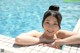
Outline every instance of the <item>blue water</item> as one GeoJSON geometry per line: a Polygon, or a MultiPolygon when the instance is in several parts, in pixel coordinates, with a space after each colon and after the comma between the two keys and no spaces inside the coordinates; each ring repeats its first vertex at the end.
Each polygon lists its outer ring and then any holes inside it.
{"type": "Polygon", "coordinates": [[[66,30],[70,30],[71,32],[74,28],[77,22],[77,21],[80,17],[80,2],[65,2],[62,0],[0,0],[0,34],[7,36],[14,37],[14,38],[21,33],[26,32],[33,30],[37,30],[43,32],[42,24],[42,20],[44,12],[47,10],[50,5],[59,5],[60,7],[60,11],[62,15],[63,16],[61,25],[61,29],[66,30]]]}

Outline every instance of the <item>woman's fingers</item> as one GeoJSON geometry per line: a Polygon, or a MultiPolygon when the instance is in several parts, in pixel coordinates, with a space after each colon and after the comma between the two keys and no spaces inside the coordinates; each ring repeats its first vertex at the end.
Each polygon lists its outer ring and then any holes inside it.
{"type": "Polygon", "coordinates": [[[42,44],[44,43],[41,43],[37,45],[41,46],[44,45],[42,44]]]}
{"type": "Polygon", "coordinates": [[[41,43],[37,45],[41,46],[47,46],[47,44],[43,43],[41,43]]]}

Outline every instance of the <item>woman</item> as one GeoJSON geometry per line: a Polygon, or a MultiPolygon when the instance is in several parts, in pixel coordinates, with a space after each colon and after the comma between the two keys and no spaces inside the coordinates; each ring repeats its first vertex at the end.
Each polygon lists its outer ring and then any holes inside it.
{"type": "Polygon", "coordinates": [[[74,32],[64,30],[60,30],[61,27],[60,26],[62,18],[62,17],[59,11],[59,6],[53,5],[51,5],[48,10],[48,11],[45,12],[42,22],[42,25],[44,29],[44,33],[39,32],[35,30],[31,31],[27,33],[23,33],[16,37],[15,42],[16,44],[23,45],[27,45],[40,44],[40,42],[43,46],[45,44],[45,45],[56,48],[60,48],[60,46],[62,46],[64,44],[80,44],[80,40],[79,42],[80,37],[79,34],[78,34],[74,32]],[[42,44],[43,42],[44,44],[42,44]]]}

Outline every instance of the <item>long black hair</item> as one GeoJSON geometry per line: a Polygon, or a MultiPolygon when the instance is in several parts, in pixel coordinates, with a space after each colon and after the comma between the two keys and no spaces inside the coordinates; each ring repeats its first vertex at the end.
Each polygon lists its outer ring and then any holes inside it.
{"type": "Polygon", "coordinates": [[[52,15],[52,16],[56,18],[60,29],[61,27],[60,26],[62,18],[62,17],[59,11],[59,6],[55,5],[51,5],[48,10],[48,11],[45,12],[43,18],[42,22],[42,26],[43,28],[43,24],[45,20],[47,17],[52,15]]]}

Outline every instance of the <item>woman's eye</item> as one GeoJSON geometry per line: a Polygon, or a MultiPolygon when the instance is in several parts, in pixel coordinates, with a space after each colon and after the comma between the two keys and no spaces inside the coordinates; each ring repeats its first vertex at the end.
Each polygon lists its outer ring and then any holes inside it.
{"type": "Polygon", "coordinates": [[[48,24],[49,24],[49,22],[45,22],[48,24]]]}
{"type": "Polygon", "coordinates": [[[58,24],[53,24],[56,25],[58,24]]]}
{"type": "Polygon", "coordinates": [[[55,25],[59,25],[57,24],[52,24],[55,25]]]}

